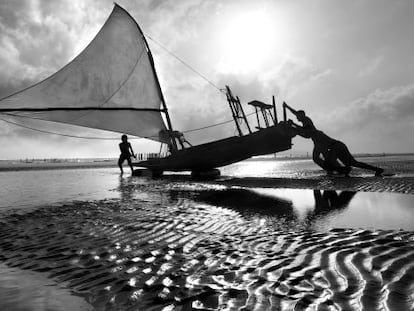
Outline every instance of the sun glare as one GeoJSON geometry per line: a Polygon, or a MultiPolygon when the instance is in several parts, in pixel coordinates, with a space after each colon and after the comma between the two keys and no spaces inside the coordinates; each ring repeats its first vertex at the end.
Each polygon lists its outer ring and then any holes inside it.
{"type": "Polygon", "coordinates": [[[246,12],[235,17],[229,21],[222,33],[221,44],[222,51],[219,66],[220,71],[228,73],[244,73],[258,70],[271,55],[272,49],[274,45],[277,29],[274,21],[271,20],[266,11],[262,10],[246,12]]]}

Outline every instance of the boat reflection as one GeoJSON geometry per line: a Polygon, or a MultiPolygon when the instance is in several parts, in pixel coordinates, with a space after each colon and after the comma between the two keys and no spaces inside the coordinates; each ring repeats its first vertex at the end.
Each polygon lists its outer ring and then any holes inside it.
{"type": "Polygon", "coordinates": [[[197,193],[196,200],[217,206],[232,208],[242,213],[246,214],[259,213],[263,215],[284,216],[290,216],[294,215],[292,202],[283,198],[268,196],[245,189],[227,189],[222,191],[208,190],[197,193]]]}
{"type": "Polygon", "coordinates": [[[259,221],[276,230],[320,230],[325,231],[334,228],[381,229],[393,229],[414,230],[414,215],[412,208],[414,201],[414,196],[396,193],[364,192],[279,188],[268,188],[229,186],[218,184],[194,181],[190,182],[184,178],[153,180],[141,178],[131,179],[125,177],[120,179],[118,191],[123,202],[136,201],[152,202],[164,206],[169,206],[187,209],[197,207],[197,204],[230,209],[238,213],[247,220],[259,221]]]}
{"type": "Polygon", "coordinates": [[[265,220],[267,224],[277,229],[314,229],[316,223],[322,223],[324,218],[329,220],[332,215],[340,213],[346,209],[354,197],[356,193],[348,191],[318,190],[295,190],[291,193],[292,189],[271,189],[264,189],[225,188],[223,189],[193,190],[171,190],[168,192],[169,200],[176,202],[183,199],[189,200],[218,207],[228,208],[239,213],[248,218],[259,218],[265,220]]]}

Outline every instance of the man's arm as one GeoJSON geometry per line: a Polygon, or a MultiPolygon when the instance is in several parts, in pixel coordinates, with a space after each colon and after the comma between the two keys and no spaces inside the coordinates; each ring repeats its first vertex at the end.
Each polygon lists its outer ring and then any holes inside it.
{"type": "Polygon", "coordinates": [[[311,137],[311,133],[309,129],[305,127],[299,125],[295,123],[291,120],[290,121],[289,119],[288,124],[293,130],[295,134],[305,138],[309,138],[311,137]]]}
{"type": "Polygon", "coordinates": [[[134,152],[132,148],[132,146],[129,142],[129,148],[131,152],[131,155],[135,158],[136,157],[134,152]]]}
{"type": "Polygon", "coordinates": [[[294,128],[297,129],[299,128],[300,129],[304,128],[303,127],[295,123],[293,120],[289,119],[288,122],[289,125],[294,128]]]}
{"type": "Polygon", "coordinates": [[[297,112],[296,110],[291,107],[287,104],[285,103],[287,102],[283,102],[283,106],[285,107],[296,116],[297,112]]]}

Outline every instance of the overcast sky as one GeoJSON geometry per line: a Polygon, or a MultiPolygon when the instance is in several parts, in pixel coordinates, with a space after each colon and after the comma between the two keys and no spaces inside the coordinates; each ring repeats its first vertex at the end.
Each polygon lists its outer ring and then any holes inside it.
{"type": "MultiPolygon", "coordinates": [[[[276,95],[280,117],[282,101],[307,112],[318,127],[329,135],[345,142],[353,153],[396,152],[414,152],[414,3],[410,0],[304,0],[256,1],[221,0],[119,0],[119,4],[135,18],[145,33],[167,48],[219,87],[230,86],[244,103],[254,99],[271,103],[271,95],[276,95]]],[[[0,98],[39,81],[58,70],[76,56],[94,37],[113,9],[113,1],[106,0],[74,1],[46,0],[42,1],[0,0],[0,98]]],[[[231,117],[225,97],[213,87],[166,52],[153,41],[149,40],[174,127],[183,131],[227,120],[231,117]]],[[[114,157],[118,155],[117,141],[95,141],[67,138],[30,131],[0,121],[0,159],[52,157],[114,157]]],[[[79,135],[118,137],[116,133],[93,131],[45,122],[23,123],[37,128],[79,135]]],[[[232,125],[189,134],[189,141],[200,142],[235,133],[232,125]]],[[[295,137],[292,153],[305,153],[311,151],[312,145],[303,139],[295,137]]],[[[155,149],[144,140],[134,140],[133,145],[139,153],[155,149]]]]}

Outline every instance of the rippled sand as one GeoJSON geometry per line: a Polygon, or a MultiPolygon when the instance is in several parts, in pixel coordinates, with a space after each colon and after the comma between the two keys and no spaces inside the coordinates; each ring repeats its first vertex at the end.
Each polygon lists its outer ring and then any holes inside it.
{"type": "Polygon", "coordinates": [[[336,190],[356,191],[379,192],[389,192],[410,194],[414,194],[414,160],[412,156],[409,157],[391,157],[363,158],[360,160],[385,169],[385,175],[391,175],[393,176],[374,177],[371,172],[359,169],[353,169],[351,173],[351,177],[331,176],[327,176],[320,168],[313,164],[311,160],[273,161],[266,162],[262,161],[245,161],[223,168],[223,173],[222,184],[227,185],[238,185],[248,187],[296,188],[301,189],[336,190]]]}
{"type": "Polygon", "coordinates": [[[324,176],[316,178],[259,178],[255,177],[235,178],[229,178],[214,182],[226,185],[252,187],[283,188],[309,189],[330,190],[356,191],[377,192],[388,192],[410,194],[414,194],[414,177],[335,177],[324,176]]]}
{"type": "Polygon", "coordinates": [[[183,195],[180,189],[169,189],[159,186],[132,183],[121,186],[122,199],[73,203],[61,206],[47,207],[23,213],[7,212],[0,218],[0,259],[10,266],[44,273],[58,283],[65,284],[77,295],[84,297],[96,310],[216,310],[414,310],[414,232],[375,230],[337,229],[326,232],[281,229],[261,221],[247,218],[237,211],[192,201],[191,196],[197,196],[200,191],[183,195]]]}

